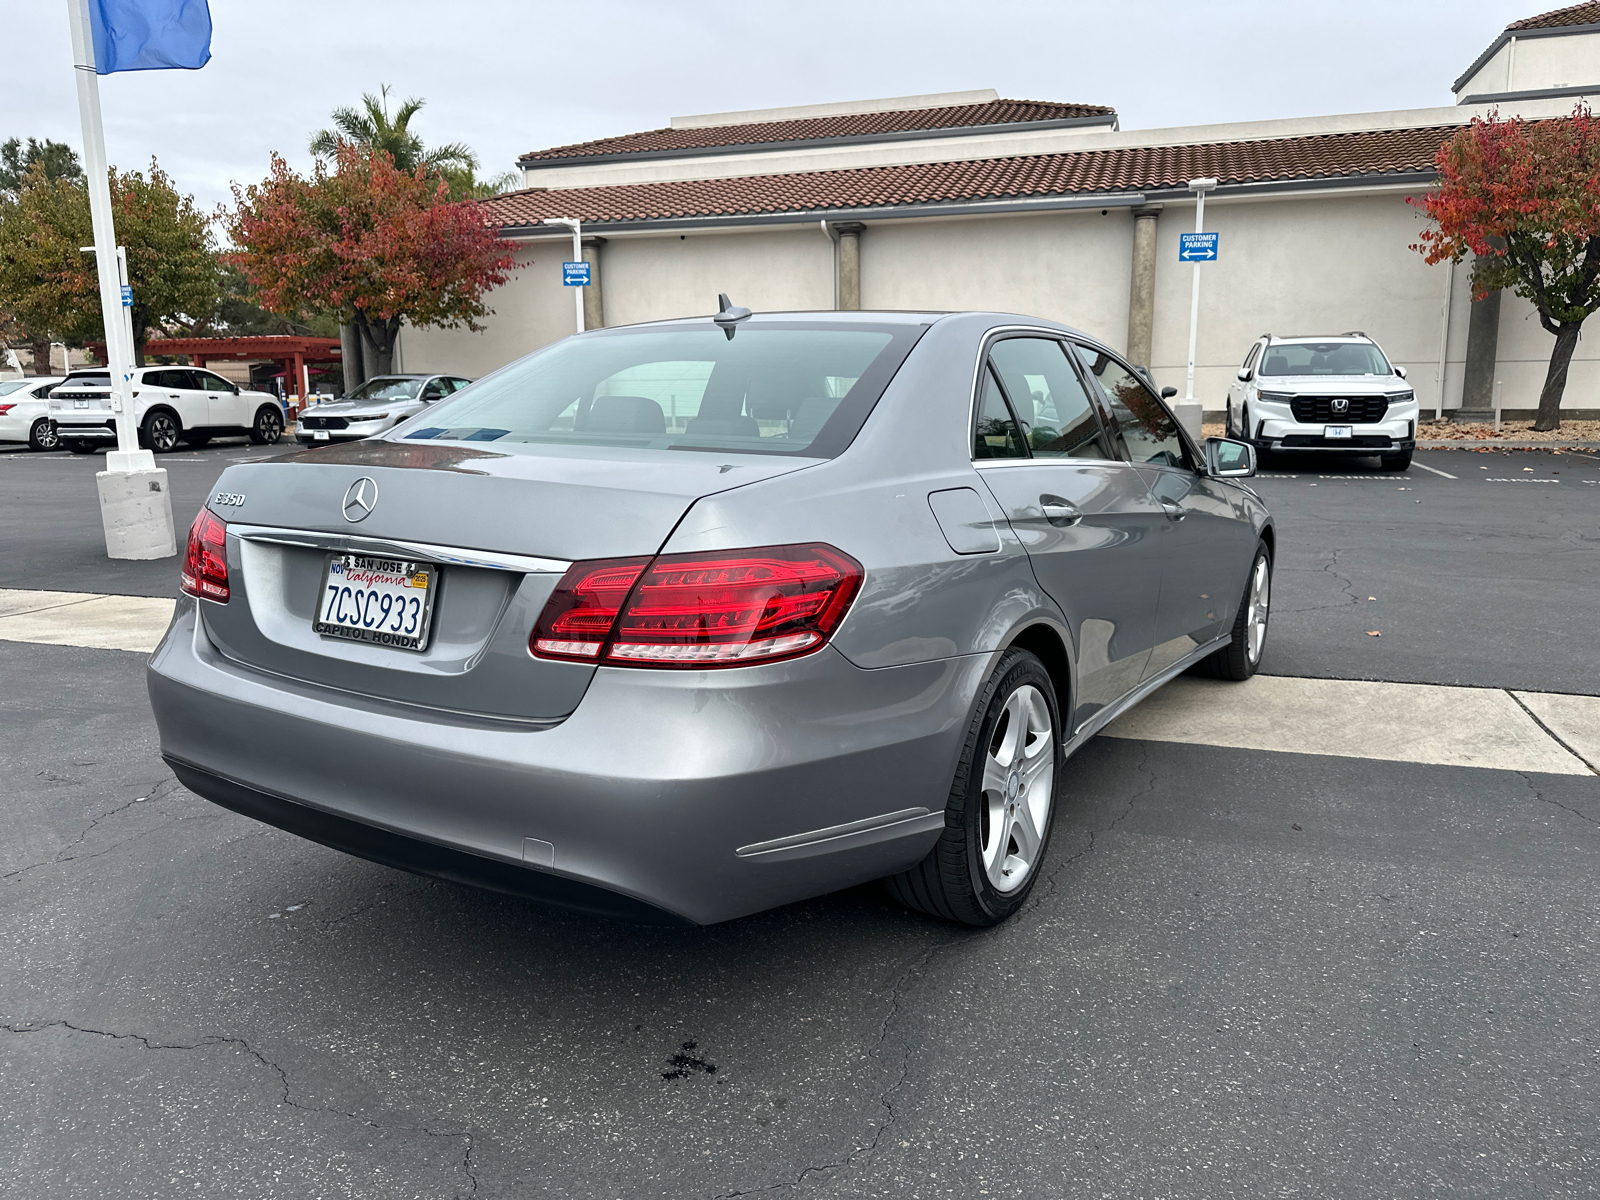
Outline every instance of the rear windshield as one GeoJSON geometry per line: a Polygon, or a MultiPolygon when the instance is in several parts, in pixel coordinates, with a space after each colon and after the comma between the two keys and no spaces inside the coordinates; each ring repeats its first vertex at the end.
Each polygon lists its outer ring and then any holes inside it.
{"type": "Polygon", "coordinates": [[[710,322],[700,326],[622,330],[567,339],[538,352],[474,384],[395,431],[404,439],[512,442],[743,452],[832,457],[847,447],[925,326],[853,324],[845,328],[812,322],[769,322],[737,328],[732,339],[710,322]]]}
{"type": "Polygon", "coordinates": [[[1391,375],[1392,368],[1381,351],[1371,343],[1278,343],[1269,346],[1260,370],[1261,376],[1370,375],[1391,375]]]}
{"type": "Polygon", "coordinates": [[[377,377],[366,381],[344,398],[352,400],[414,400],[419,394],[424,381],[420,379],[381,377],[377,377]]]}

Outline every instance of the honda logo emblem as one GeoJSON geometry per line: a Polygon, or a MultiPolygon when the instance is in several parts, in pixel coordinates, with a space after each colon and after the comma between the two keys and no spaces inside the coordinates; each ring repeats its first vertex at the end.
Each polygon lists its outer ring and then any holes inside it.
{"type": "Polygon", "coordinates": [[[1331,408],[1333,413],[1338,414],[1344,414],[1348,412],[1350,405],[1349,399],[1345,398],[1336,398],[1331,401],[1331,408]]]}
{"type": "Polygon", "coordinates": [[[375,507],[377,498],[377,484],[371,477],[360,477],[346,492],[343,503],[343,514],[348,521],[357,522],[369,515],[375,507]]]}

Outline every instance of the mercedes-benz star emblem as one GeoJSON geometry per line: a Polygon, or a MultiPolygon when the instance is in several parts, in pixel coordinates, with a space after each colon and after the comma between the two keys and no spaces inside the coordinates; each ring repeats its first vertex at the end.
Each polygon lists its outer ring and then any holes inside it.
{"type": "Polygon", "coordinates": [[[377,483],[370,477],[361,477],[350,486],[345,495],[343,502],[343,514],[348,521],[358,522],[370,514],[376,506],[377,494],[377,483]]]}

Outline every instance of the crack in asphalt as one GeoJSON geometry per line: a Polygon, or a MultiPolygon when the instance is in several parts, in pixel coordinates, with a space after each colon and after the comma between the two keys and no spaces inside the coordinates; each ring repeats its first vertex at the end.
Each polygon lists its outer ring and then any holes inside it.
{"type": "MultiPolygon", "coordinates": [[[[799,1188],[810,1175],[845,1169],[870,1162],[888,1129],[899,1119],[892,1100],[909,1079],[912,1053],[909,1045],[903,1047],[897,1077],[878,1097],[878,1102],[888,1117],[876,1127],[870,1142],[853,1149],[842,1161],[805,1166],[792,1180],[785,1180],[759,1187],[717,1193],[713,1200],[730,1200],[785,1188],[799,1188]]],[[[888,1007],[868,1055],[879,1059],[915,979],[924,974],[935,957],[955,948],[985,945],[997,938],[1016,935],[1022,926],[1014,918],[999,925],[954,938],[929,948],[899,975],[889,990],[888,1007]]],[[[1102,828],[1089,830],[1089,845],[1064,860],[1042,880],[1049,887],[1043,896],[1033,896],[1017,915],[1036,912],[1057,894],[1056,877],[1069,866],[1095,850],[1098,836],[1107,834],[1131,814],[1137,802],[1155,790],[1158,776],[1149,766],[1150,746],[1144,743],[1135,769],[1146,775],[1145,786],[1129,794],[1122,811],[1102,828]]]]}
{"type": "Polygon", "coordinates": [[[1348,552],[1349,548],[1333,548],[1326,552],[1329,556],[1319,568],[1286,568],[1287,570],[1318,574],[1326,574],[1340,583],[1340,587],[1347,599],[1342,604],[1320,604],[1294,608],[1277,607],[1279,612],[1294,614],[1329,610],[1342,607],[1359,606],[1362,600],[1355,592],[1353,582],[1350,578],[1336,570],[1339,565],[1339,556],[1343,553],[1348,552]]]}
{"type": "Polygon", "coordinates": [[[317,922],[316,928],[321,933],[328,934],[338,925],[388,903],[391,898],[396,899],[412,896],[435,887],[436,881],[428,880],[402,890],[403,884],[397,883],[380,885],[380,894],[367,903],[340,915],[317,922]]]}
{"type": "MultiPolygon", "coordinates": [[[[117,842],[111,846],[89,855],[79,855],[66,853],[74,847],[82,845],[99,824],[142,803],[160,801],[180,789],[176,779],[167,778],[151,786],[144,795],[94,817],[74,839],[63,846],[50,858],[36,862],[0,875],[0,879],[11,880],[44,866],[98,857],[154,831],[148,830],[117,842]]],[[[186,818],[176,818],[155,828],[164,828],[186,818]]]]}
{"type": "Polygon", "coordinates": [[[1529,772],[1523,771],[1516,772],[1522,778],[1538,802],[1554,806],[1591,824],[1600,825],[1600,819],[1596,819],[1577,809],[1545,796],[1542,791],[1534,782],[1529,772]]]}
{"type": "Polygon", "coordinates": [[[414,1129],[431,1138],[462,1139],[466,1146],[461,1168],[471,1184],[470,1193],[478,1192],[479,1180],[471,1161],[475,1145],[475,1135],[472,1130],[433,1129],[425,1125],[385,1125],[335,1107],[302,1104],[294,1098],[287,1070],[242,1037],[226,1035],[210,1035],[191,1043],[170,1043],[157,1041],[146,1035],[131,1032],[121,1033],[84,1026],[65,1020],[0,1023],[0,1030],[18,1036],[58,1029],[119,1041],[133,1041],[151,1051],[191,1051],[219,1045],[238,1046],[277,1076],[282,1088],[281,1104],[299,1111],[339,1116],[379,1131],[414,1129]]]}

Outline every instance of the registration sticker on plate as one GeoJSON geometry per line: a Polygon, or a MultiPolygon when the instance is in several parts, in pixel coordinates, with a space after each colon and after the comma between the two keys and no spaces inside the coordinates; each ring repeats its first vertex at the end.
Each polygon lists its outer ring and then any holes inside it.
{"type": "Polygon", "coordinates": [[[415,651],[426,648],[438,569],[432,564],[349,554],[334,556],[328,564],[313,629],[317,634],[415,651]]]}
{"type": "Polygon", "coordinates": [[[1348,425],[1326,425],[1324,432],[1325,439],[1348,439],[1352,437],[1352,427],[1348,425]]]}

